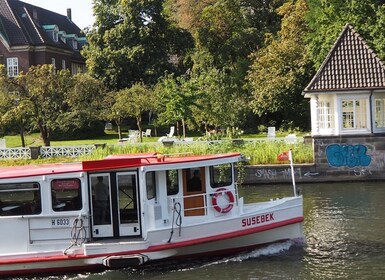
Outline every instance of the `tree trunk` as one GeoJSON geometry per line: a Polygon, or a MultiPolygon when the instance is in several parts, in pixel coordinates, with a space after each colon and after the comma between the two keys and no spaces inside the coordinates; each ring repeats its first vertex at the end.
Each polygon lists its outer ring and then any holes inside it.
{"type": "Polygon", "coordinates": [[[184,119],[180,120],[182,121],[182,125],[183,135],[183,139],[185,139],[186,135],[185,124],[184,119]]]}
{"type": "Polygon", "coordinates": [[[22,122],[20,128],[20,133],[21,143],[22,147],[25,147],[26,146],[25,142],[25,138],[24,136],[25,130],[24,125],[22,122]]]}
{"type": "Polygon", "coordinates": [[[136,118],[137,124],[139,131],[140,142],[142,143],[143,141],[142,129],[141,124],[141,116],[140,116],[136,118]]]}
{"type": "Polygon", "coordinates": [[[42,123],[40,120],[38,123],[39,131],[40,129],[40,134],[44,144],[44,146],[50,146],[50,140],[48,130],[42,123]]]}
{"type": "Polygon", "coordinates": [[[121,126],[121,121],[117,120],[115,120],[115,122],[117,126],[118,130],[118,135],[120,141],[122,139],[121,126]]]}

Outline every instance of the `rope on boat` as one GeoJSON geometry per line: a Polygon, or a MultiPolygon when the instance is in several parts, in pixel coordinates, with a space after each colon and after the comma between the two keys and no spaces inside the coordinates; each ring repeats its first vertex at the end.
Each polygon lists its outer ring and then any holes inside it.
{"type": "Polygon", "coordinates": [[[86,240],[86,230],[84,226],[84,221],[82,217],[80,216],[74,220],[71,231],[71,244],[68,248],[64,250],[64,254],[66,255],[68,250],[72,248],[74,246],[79,246],[85,242],[86,240]]]}
{"type": "Polygon", "coordinates": [[[181,236],[182,214],[181,216],[181,205],[179,202],[175,202],[173,208],[172,225],[170,237],[168,241],[168,243],[170,243],[174,232],[174,221],[176,226],[177,225],[179,228],[179,236],[181,236]],[[175,217],[175,213],[177,213],[177,216],[175,220],[175,217]]]}

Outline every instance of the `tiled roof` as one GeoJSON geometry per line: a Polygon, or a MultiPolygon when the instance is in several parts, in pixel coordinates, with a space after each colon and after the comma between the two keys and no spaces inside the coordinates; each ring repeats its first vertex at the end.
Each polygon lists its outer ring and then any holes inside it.
{"type": "Polygon", "coordinates": [[[59,39],[57,43],[49,36],[48,36],[43,27],[45,25],[57,25],[60,31],[64,31],[68,34],[75,34],[80,37],[84,37],[79,28],[70,20],[65,16],[47,10],[18,0],[0,0],[0,31],[5,39],[6,39],[9,46],[27,45],[31,45],[35,46],[44,44],[63,48],[72,49],[69,45],[64,43],[59,39]]]}
{"type": "Polygon", "coordinates": [[[385,88],[385,67],[382,61],[376,55],[373,51],[353,28],[351,25],[346,25],[333,47],[318,71],[304,91],[306,93],[316,92],[339,91],[366,89],[385,88]]]}

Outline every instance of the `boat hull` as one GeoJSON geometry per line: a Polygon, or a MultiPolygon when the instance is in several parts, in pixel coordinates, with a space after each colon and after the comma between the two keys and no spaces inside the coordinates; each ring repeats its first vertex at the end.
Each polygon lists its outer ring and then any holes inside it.
{"type": "Polygon", "coordinates": [[[233,232],[226,237],[214,238],[194,240],[184,242],[170,243],[162,245],[149,246],[147,249],[121,252],[109,252],[105,254],[91,255],[77,255],[57,256],[25,259],[21,258],[6,261],[0,261],[0,276],[19,275],[35,273],[57,273],[69,271],[84,271],[110,268],[135,267],[145,263],[148,261],[154,262],[169,259],[177,259],[181,260],[202,257],[229,255],[253,249],[264,245],[287,240],[294,240],[303,239],[303,227],[302,223],[303,219],[299,218],[269,227],[256,228],[252,231],[233,232]]]}

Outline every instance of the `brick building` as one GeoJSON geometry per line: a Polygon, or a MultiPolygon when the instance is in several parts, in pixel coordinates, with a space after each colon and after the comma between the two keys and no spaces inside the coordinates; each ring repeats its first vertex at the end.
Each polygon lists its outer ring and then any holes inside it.
{"type": "Polygon", "coordinates": [[[17,76],[20,71],[27,72],[30,66],[42,64],[53,64],[57,70],[68,69],[74,74],[85,71],[85,61],[80,52],[81,48],[86,44],[86,40],[85,36],[77,25],[72,22],[70,9],[67,10],[67,17],[33,5],[16,0],[0,0],[0,63],[5,65],[9,76],[17,76]]]}

